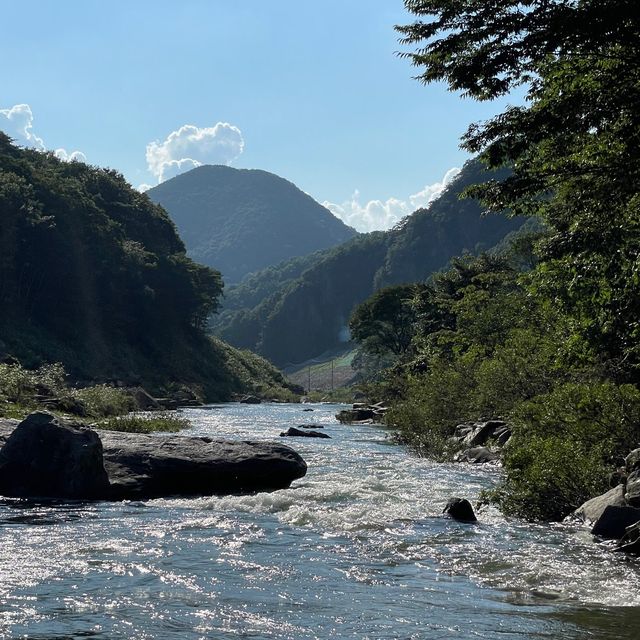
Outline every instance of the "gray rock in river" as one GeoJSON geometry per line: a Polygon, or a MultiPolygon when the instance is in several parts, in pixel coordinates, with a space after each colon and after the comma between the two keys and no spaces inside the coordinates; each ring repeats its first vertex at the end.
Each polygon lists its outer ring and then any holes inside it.
{"type": "Polygon", "coordinates": [[[51,414],[42,411],[31,414],[15,428],[0,451],[0,495],[11,497],[78,499],[98,499],[106,496],[110,490],[108,477],[103,464],[103,447],[97,433],[92,430],[64,423],[51,414]]]}
{"type": "Polygon", "coordinates": [[[447,503],[443,511],[445,513],[455,520],[462,522],[476,522],[477,518],[471,504],[468,500],[457,497],[451,497],[447,503]]]}
{"type": "Polygon", "coordinates": [[[111,495],[113,499],[229,494],[276,490],[289,487],[292,481],[306,475],[307,466],[302,457],[289,447],[278,443],[239,441],[219,441],[204,437],[166,436],[99,431],[104,446],[104,463],[111,485],[111,495]]]}
{"type": "MultiPolygon", "coordinates": [[[[28,490],[20,493],[10,492],[10,484],[0,486],[0,495],[19,495],[23,497],[131,499],[142,499],[167,496],[187,496],[244,493],[282,489],[306,474],[307,466],[302,457],[289,447],[278,443],[239,441],[215,441],[207,437],[165,436],[72,428],[77,432],[92,434],[89,438],[103,444],[100,461],[109,483],[98,492],[87,491],[82,465],[68,466],[60,455],[50,462],[57,463],[54,474],[68,478],[71,486],[82,485],[85,489],[74,492],[67,490],[60,492],[54,478],[46,491],[26,485],[28,490]]],[[[24,422],[16,428],[14,421],[0,421],[0,444],[7,443],[0,452],[0,459],[4,459],[9,442],[24,422]]],[[[31,448],[22,459],[23,469],[28,471],[34,458],[31,448]]],[[[45,457],[49,459],[57,444],[54,440],[45,457]]],[[[56,419],[52,416],[45,414],[48,421],[56,419]]]]}
{"type": "Polygon", "coordinates": [[[625,506],[607,506],[600,517],[593,526],[591,533],[604,538],[613,539],[619,539],[623,537],[626,528],[640,521],[640,510],[633,507],[625,506]]]}
{"type": "Polygon", "coordinates": [[[281,437],[302,437],[323,438],[327,439],[331,437],[327,434],[312,430],[304,430],[293,427],[289,427],[287,431],[280,434],[281,437]]]}
{"type": "Polygon", "coordinates": [[[591,499],[582,504],[569,518],[577,519],[584,522],[595,523],[602,515],[608,506],[622,507],[626,506],[625,495],[625,489],[623,485],[618,485],[604,494],[591,499]]]}
{"type": "Polygon", "coordinates": [[[454,456],[454,461],[459,462],[467,462],[476,464],[480,464],[498,461],[500,458],[499,454],[492,451],[485,447],[473,447],[460,452],[454,456]]]}

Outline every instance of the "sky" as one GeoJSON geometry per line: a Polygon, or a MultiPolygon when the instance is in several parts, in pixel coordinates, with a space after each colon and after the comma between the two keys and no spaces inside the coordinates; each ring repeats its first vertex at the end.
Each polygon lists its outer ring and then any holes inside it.
{"type": "Polygon", "coordinates": [[[414,21],[400,0],[269,0],[19,0],[0,0],[2,79],[0,86],[0,127],[21,144],[55,152],[63,160],[74,159],[119,170],[136,187],[143,190],[202,163],[268,170],[288,179],[360,231],[389,228],[403,216],[428,203],[452,179],[468,157],[458,143],[468,125],[502,111],[507,101],[482,104],[449,92],[443,84],[424,86],[412,78],[418,71],[396,54],[403,50],[393,26],[414,21]]]}

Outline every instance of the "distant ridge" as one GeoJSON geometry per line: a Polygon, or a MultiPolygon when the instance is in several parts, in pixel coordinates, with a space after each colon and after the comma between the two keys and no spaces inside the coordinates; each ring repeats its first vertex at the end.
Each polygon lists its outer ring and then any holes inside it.
{"type": "Polygon", "coordinates": [[[320,251],[306,257],[293,259],[250,276],[226,291],[223,312],[213,318],[212,327],[215,334],[237,347],[254,350],[279,366],[286,366],[313,358],[326,351],[340,347],[348,338],[347,324],[354,307],[380,288],[391,285],[424,281],[437,271],[446,267],[451,258],[466,252],[476,254],[491,249],[509,234],[518,230],[527,221],[496,214],[484,215],[483,208],[477,201],[459,197],[467,186],[503,177],[507,171],[489,172],[477,159],[468,161],[459,175],[428,208],[417,210],[389,231],[362,234],[338,247],[320,251]]]}
{"type": "Polygon", "coordinates": [[[239,282],[245,275],[291,258],[338,245],[358,234],[292,183],[274,174],[261,170],[237,169],[221,165],[203,165],[169,180],[151,189],[147,193],[151,200],[163,206],[175,223],[191,257],[196,261],[221,271],[227,283],[239,282]]]}

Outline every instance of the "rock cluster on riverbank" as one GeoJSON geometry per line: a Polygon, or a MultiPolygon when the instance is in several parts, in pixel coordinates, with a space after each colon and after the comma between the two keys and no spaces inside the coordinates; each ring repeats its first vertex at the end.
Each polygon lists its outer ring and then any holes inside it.
{"type": "Polygon", "coordinates": [[[496,462],[500,460],[502,448],[506,445],[511,435],[511,428],[504,421],[496,419],[482,421],[457,425],[451,440],[452,444],[457,451],[452,459],[457,462],[466,462],[479,464],[490,462],[496,462]]]}
{"type": "Polygon", "coordinates": [[[381,423],[388,409],[383,403],[372,404],[362,403],[354,403],[351,409],[342,410],[336,415],[336,419],[343,424],[377,424],[381,423]]]}
{"type": "Polygon", "coordinates": [[[636,554],[640,554],[640,448],[629,453],[620,467],[611,477],[612,484],[618,481],[609,491],[586,502],[577,509],[570,517],[592,525],[591,533],[599,537],[618,541],[617,549],[636,554]]]}
{"type": "Polygon", "coordinates": [[[305,475],[307,464],[292,448],[276,443],[241,441],[215,441],[207,437],[165,436],[94,430],[61,420],[48,413],[36,412],[21,422],[0,420],[0,495],[8,497],[68,499],[142,499],[166,496],[184,496],[226,494],[276,490],[288,487],[292,481],[305,475]]]}

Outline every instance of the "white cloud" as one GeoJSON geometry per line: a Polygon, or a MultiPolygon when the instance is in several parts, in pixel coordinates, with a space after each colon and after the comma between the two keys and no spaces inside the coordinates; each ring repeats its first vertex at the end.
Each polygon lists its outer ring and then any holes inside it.
{"type": "Polygon", "coordinates": [[[141,183],[137,188],[138,191],[142,193],[144,193],[145,192],[153,187],[154,186],[146,183],[141,183]]]}
{"type": "Polygon", "coordinates": [[[244,142],[241,131],[235,126],[224,122],[219,122],[213,127],[200,128],[193,125],[185,125],[174,131],[162,142],[155,141],[148,144],[146,150],[146,158],[149,170],[160,182],[202,164],[229,164],[243,152],[244,142]]]}
{"type": "MultiPolygon", "coordinates": [[[[34,118],[29,104],[19,104],[7,109],[0,109],[0,129],[9,135],[17,144],[28,147],[34,148],[40,151],[46,151],[46,147],[43,140],[33,132],[33,126],[34,118]]],[[[86,156],[80,151],[67,152],[64,148],[59,148],[54,151],[55,156],[64,161],[77,161],[86,162],[86,156]]]]}
{"type": "Polygon", "coordinates": [[[167,180],[180,174],[202,165],[203,163],[190,158],[187,158],[179,160],[172,160],[164,164],[162,170],[162,180],[167,180]]]}
{"type": "Polygon", "coordinates": [[[391,228],[404,217],[410,214],[417,209],[425,207],[435,200],[459,173],[461,169],[453,168],[448,170],[441,181],[426,186],[420,191],[405,199],[391,198],[384,201],[380,200],[373,200],[363,203],[357,189],[350,199],[340,204],[336,204],[324,201],[323,205],[347,224],[359,231],[366,232],[377,230],[385,230],[391,228]]]}
{"type": "Polygon", "coordinates": [[[61,160],[68,162],[74,161],[78,161],[86,163],[87,161],[85,154],[79,151],[75,151],[69,154],[64,148],[59,148],[54,151],[54,155],[61,160]]]}
{"type": "Polygon", "coordinates": [[[33,115],[29,104],[19,104],[7,109],[0,109],[0,128],[19,144],[35,148],[41,150],[45,150],[44,141],[32,132],[33,123],[33,115]]]}

